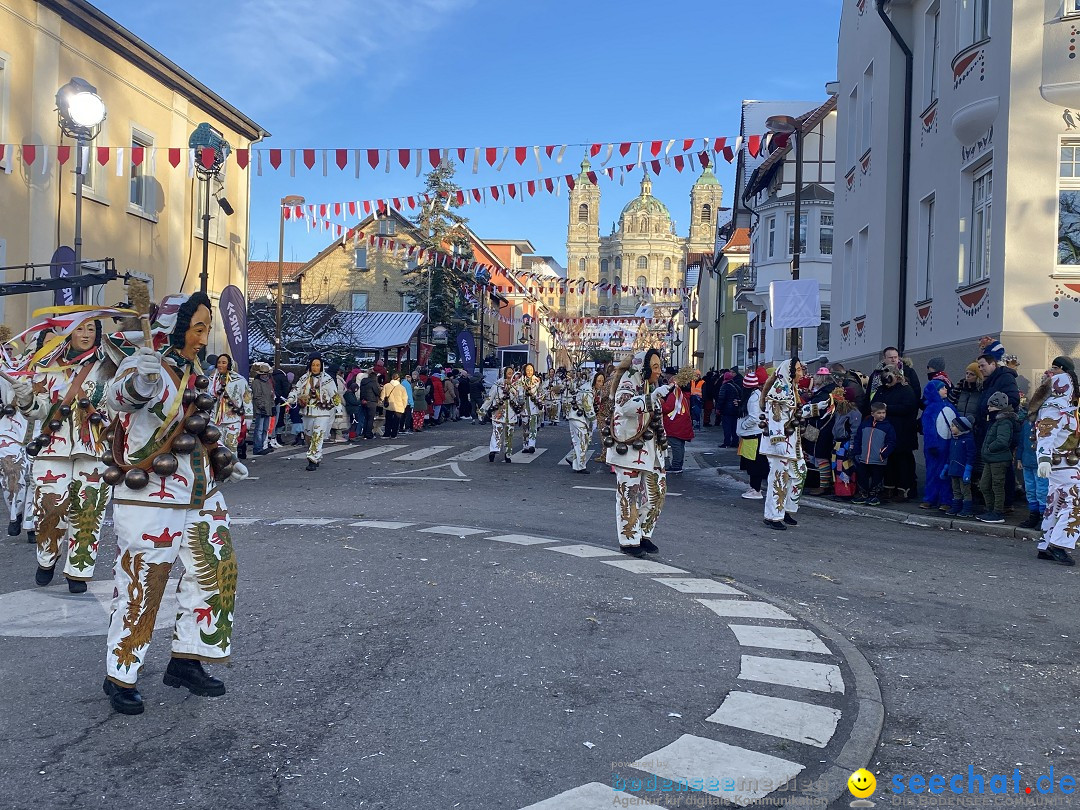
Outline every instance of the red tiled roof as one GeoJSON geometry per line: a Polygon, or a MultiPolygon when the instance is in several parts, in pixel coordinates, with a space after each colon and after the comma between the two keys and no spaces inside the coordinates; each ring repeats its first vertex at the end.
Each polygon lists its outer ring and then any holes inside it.
{"type": "MultiPolygon", "coordinates": [[[[249,261],[247,268],[247,297],[249,301],[262,300],[272,285],[276,286],[277,281],[278,265],[277,261],[249,261]]],[[[292,281],[299,270],[306,266],[306,262],[282,262],[283,279],[286,283],[292,281]]]]}
{"type": "Polygon", "coordinates": [[[726,244],[722,248],[722,252],[748,252],[750,247],[749,229],[745,227],[737,228],[736,229],[726,244]]]}

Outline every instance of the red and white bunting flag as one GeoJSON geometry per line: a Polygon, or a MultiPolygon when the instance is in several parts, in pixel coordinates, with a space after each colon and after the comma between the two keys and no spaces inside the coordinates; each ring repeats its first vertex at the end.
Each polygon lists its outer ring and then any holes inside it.
{"type": "Polygon", "coordinates": [[[650,150],[651,154],[655,157],[659,155],[663,145],[663,141],[652,141],[650,146],[650,150]]]}
{"type": "Polygon", "coordinates": [[[335,164],[337,165],[338,169],[343,171],[346,167],[348,163],[348,149],[335,149],[335,164]]]}
{"type": "Polygon", "coordinates": [[[714,153],[718,153],[725,149],[726,145],[727,138],[723,137],[719,137],[714,139],[713,145],[712,149],[714,153]]]}
{"type": "Polygon", "coordinates": [[[437,168],[440,164],[442,160],[442,156],[439,149],[428,149],[428,158],[431,168],[437,168]]]}
{"type": "Polygon", "coordinates": [[[752,135],[747,137],[747,151],[750,156],[756,158],[760,154],[761,136],[759,135],[752,135]]]}
{"type": "MultiPolygon", "coordinates": [[[[62,166],[69,160],[71,148],[69,145],[57,146],[57,163],[62,166]]],[[[0,161],[3,157],[3,145],[0,145],[0,161]]]]}
{"type": "Polygon", "coordinates": [[[466,200],[465,192],[462,190],[457,190],[455,193],[455,201],[458,206],[465,204],[466,200]]]}
{"type": "Polygon", "coordinates": [[[487,147],[485,150],[485,160],[489,166],[493,166],[498,158],[498,147],[487,147]]]}
{"type": "Polygon", "coordinates": [[[522,165],[527,157],[528,149],[524,146],[519,146],[514,148],[514,158],[518,165],[522,165]]]}
{"type": "Polygon", "coordinates": [[[534,196],[536,189],[536,181],[531,180],[527,182],[526,186],[529,196],[534,196]]]}
{"type": "Polygon", "coordinates": [[[367,161],[370,167],[373,169],[377,168],[379,164],[379,150],[375,149],[367,149],[367,161]]]}
{"type": "Polygon", "coordinates": [[[475,189],[471,189],[472,196],[478,203],[482,201],[482,190],[478,188],[473,188],[475,189]]]}
{"type": "Polygon", "coordinates": [[[661,173],[661,162],[658,160],[651,161],[651,166],[653,173],[657,175],[661,173]]]}
{"type": "Polygon", "coordinates": [[[593,143],[589,148],[589,156],[594,157],[599,154],[602,148],[602,144],[598,143],[593,143]]]}
{"type": "Polygon", "coordinates": [[[499,186],[491,186],[489,190],[491,195],[493,199],[497,201],[499,198],[499,186]]]}
{"type": "Polygon", "coordinates": [[[565,175],[565,180],[568,190],[572,191],[575,186],[575,179],[573,175],[565,175]]]}
{"type": "MultiPolygon", "coordinates": [[[[250,150],[245,148],[236,150],[236,156],[237,164],[240,169],[247,169],[250,158],[250,150]]],[[[134,154],[137,149],[133,147],[132,151],[134,160],[134,154]]]]}
{"type": "Polygon", "coordinates": [[[548,145],[544,147],[545,154],[550,160],[556,147],[553,145],[548,145]]]}
{"type": "Polygon", "coordinates": [[[457,148],[457,152],[458,160],[463,163],[466,159],[467,152],[467,148],[457,148]]]}
{"type": "Polygon", "coordinates": [[[632,146],[631,142],[623,142],[619,144],[619,153],[623,158],[628,154],[632,146]]]}
{"type": "Polygon", "coordinates": [[[674,166],[677,172],[682,172],[685,164],[685,160],[683,155],[676,155],[674,158],[674,166]]]}
{"type": "Polygon", "coordinates": [[[398,161],[403,169],[408,167],[411,159],[411,151],[408,149],[398,149],[398,161]]]}
{"type": "Polygon", "coordinates": [[[516,189],[515,184],[509,184],[506,188],[506,192],[510,198],[516,198],[516,189]]]}
{"type": "Polygon", "coordinates": [[[315,162],[315,149],[302,149],[302,159],[304,164],[308,170],[313,169],[315,162]]]}
{"type": "MultiPolygon", "coordinates": [[[[269,162],[273,169],[279,169],[282,159],[282,149],[269,149],[269,162]]],[[[169,161],[175,168],[178,164],[179,160],[179,150],[169,149],[169,161]],[[176,153],[175,158],[174,162],[174,152],[176,153]]]]}

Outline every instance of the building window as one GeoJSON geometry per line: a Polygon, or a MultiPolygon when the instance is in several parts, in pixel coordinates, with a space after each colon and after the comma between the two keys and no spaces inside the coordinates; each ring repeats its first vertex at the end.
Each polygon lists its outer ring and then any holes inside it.
{"type": "Polygon", "coordinates": [[[854,317],[866,316],[866,299],[869,270],[869,227],[861,230],[858,235],[858,261],[855,272],[855,287],[854,317]]]}
{"type": "Polygon", "coordinates": [[[605,306],[600,306],[598,310],[598,314],[602,316],[604,316],[608,315],[608,308],[605,306]]]}
{"type": "Polygon", "coordinates": [[[580,273],[584,274],[586,271],[586,258],[580,258],[578,264],[578,268],[580,273]]]}
{"type": "Polygon", "coordinates": [[[821,306],[821,324],[817,327],[816,346],[816,351],[821,354],[828,355],[830,344],[830,325],[831,311],[829,306],[821,306]]]}
{"type": "Polygon", "coordinates": [[[131,142],[132,153],[130,165],[130,178],[129,201],[131,206],[141,212],[153,215],[155,202],[152,198],[153,187],[151,182],[152,178],[147,174],[147,164],[149,160],[149,151],[153,144],[153,139],[144,133],[133,131],[131,142]],[[140,160],[136,164],[135,157],[136,149],[141,150],[140,160]]]}
{"type": "Polygon", "coordinates": [[[601,271],[603,274],[607,274],[609,269],[609,259],[601,259],[601,271]]]}
{"type": "Polygon", "coordinates": [[[1075,15],[1080,15],[1080,0],[1065,0],[1064,9],[1064,15],[1068,16],[1075,15]]]}
{"type": "Polygon", "coordinates": [[[368,308],[368,292],[353,292],[351,295],[351,311],[358,312],[366,312],[368,308]]]}
{"type": "Polygon", "coordinates": [[[918,300],[923,301],[933,298],[934,244],[935,218],[935,196],[931,195],[922,201],[920,212],[920,268],[918,300]]]}
{"type": "Polygon", "coordinates": [[[747,345],[746,336],[742,334],[732,335],[732,365],[739,368],[744,369],[748,366],[746,357],[747,345]]]}
{"type": "Polygon", "coordinates": [[[968,283],[974,283],[988,278],[990,271],[990,256],[992,232],[992,166],[988,166],[975,174],[972,184],[971,215],[971,235],[968,283]]]}
{"type": "Polygon", "coordinates": [[[770,217],[766,223],[766,236],[767,258],[773,258],[775,254],[775,217],[770,217]]]}
{"type": "Polygon", "coordinates": [[[666,257],[663,264],[663,268],[665,272],[670,273],[672,264],[670,257],[666,257]]]}
{"type": "Polygon", "coordinates": [[[639,276],[636,281],[637,293],[639,295],[643,295],[648,287],[649,283],[647,277],[643,276],[639,276]]]}
{"type": "MultiPolygon", "coordinates": [[[[799,244],[799,248],[798,252],[803,255],[806,251],[807,217],[806,213],[800,213],[799,244]]],[[[787,232],[788,236],[787,241],[788,255],[794,255],[794,214],[787,215],[787,232]]]]}
{"type": "Polygon", "coordinates": [[[844,246],[843,260],[841,277],[843,285],[842,296],[843,305],[841,312],[842,320],[849,320],[854,316],[855,306],[854,276],[855,272],[855,248],[853,239],[848,239],[844,246]]]}
{"type": "Polygon", "coordinates": [[[860,143],[859,152],[860,156],[865,154],[871,148],[873,125],[873,90],[874,70],[872,62],[864,73],[860,90],[861,102],[860,143]]]}
{"type": "Polygon", "coordinates": [[[620,257],[616,257],[615,262],[615,270],[618,271],[622,269],[622,258],[620,257]]]}
{"type": "Polygon", "coordinates": [[[1059,177],[1059,213],[1057,262],[1059,266],[1073,268],[1073,273],[1080,265],[1080,139],[1063,141],[1060,150],[1059,177]]]}
{"type": "Polygon", "coordinates": [[[833,253],[833,214],[823,212],[820,214],[819,227],[819,251],[821,255],[826,255],[831,256],[833,253]]]}
{"type": "MultiPolygon", "coordinates": [[[[210,228],[209,235],[210,241],[220,244],[225,244],[226,238],[225,216],[221,210],[217,198],[213,192],[224,185],[215,178],[211,178],[207,181],[201,180],[197,181],[194,186],[196,199],[195,212],[196,217],[194,230],[197,238],[203,238],[203,218],[205,209],[206,193],[205,183],[210,183],[210,228]]],[[[217,176],[223,179],[226,168],[223,166],[219,171],[217,176]]]]}
{"type": "Polygon", "coordinates": [[[668,275],[662,278],[662,286],[667,289],[671,289],[671,279],[668,275]]]}
{"type": "Polygon", "coordinates": [[[367,250],[365,246],[364,248],[354,248],[354,269],[359,270],[368,270],[367,259],[367,250]]]}
{"type": "Polygon", "coordinates": [[[577,221],[580,223],[588,223],[589,219],[589,210],[588,205],[583,203],[578,208],[578,214],[577,221]]]}
{"type": "Polygon", "coordinates": [[[857,86],[850,91],[847,120],[847,164],[853,168],[858,158],[858,151],[859,91],[857,86]]]}
{"type": "Polygon", "coordinates": [[[939,3],[935,2],[925,16],[925,49],[924,68],[925,72],[924,83],[924,101],[927,108],[937,100],[939,89],[939,81],[938,76],[940,61],[940,8],[939,3]]]}
{"type": "Polygon", "coordinates": [[[618,295],[622,293],[621,286],[621,279],[619,276],[615,276],[613,282],[613,292],[618,295]]]}
{"type": "Polygon", "coordinates": [[[393,218],[379,219],[378,232],[379,235],[396,235],[396,222],[393,218]]]}
{"type": "Polygon", "coordinates": [[[973,0],[974,4],[973,33],[973,38],[972,42],[979,42],[989,38],[990,20],[990,0],[973,0]]]}
{"type": "Polygon", "coordinates": [[[639,256],[636,261],[637,269],[648,269],[648,256],[639,256]]]}
{"type": "Polygon", "coordinates": [[[790,354],[792,350],[792,336],[797,335],[797,346],[796,351],[801,352],[803,348],[803,329],[785,329],[785,343],[786,351],[790,354]]]}
{"type": "Polygon", "coordinates": [[[620,304],[616,301],[612,308],[612,314],[616,316],[620,315],[621,311],[620,304]]]}
{"type": "Polygon", "coordinates": [[[701,213],[700,222],[704,224],[705,223],[712,223],[712,208],[710,204],[706,204],[702,206],[701,213]]]}

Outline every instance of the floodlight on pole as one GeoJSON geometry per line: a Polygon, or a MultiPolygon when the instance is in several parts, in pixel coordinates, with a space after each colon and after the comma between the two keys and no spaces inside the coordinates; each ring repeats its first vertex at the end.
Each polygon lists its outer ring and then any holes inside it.
{"type": "Polygon", "coordinates": [[[276,318],[276,331],[274,353],[274,359],[275,369],[279,367],[282,339],[283,315],[282,311],[283,297],[283,266],[285,209],[304,205],[305,200],[302,196],[294,195],[288,195],[280,199],[279,218],[279,251],[277,273],[276,318]]]}
{"type": "MultiPolygon", "coordinates": [[[[66,135],[76,140],[76,185],[74,249],[75,257],[73,270],[75,275],[82,275],[82,207],[85,166],[83,158],[87,143],[96,137],[107,115],[107,110],[95,87],[82,78],[73,77],[69,82],[58,89],[55,97],[60,129],[66,135]]],[[[78,303],[82,303],[83,293],[81,288],[76,294],[78,303]]]]}
{"type": "Polygon", "coordinates": [[[220,131],[205,122],[198,125],[189,138],[189,148],[194,151],[194,168],[201,181],[205,183],[204,194],[202,271],[200,275],[200,292],[208,293],[208,257],[210,213],[211,180],[215,178],[231,152],[231,148],[220,131]]]}

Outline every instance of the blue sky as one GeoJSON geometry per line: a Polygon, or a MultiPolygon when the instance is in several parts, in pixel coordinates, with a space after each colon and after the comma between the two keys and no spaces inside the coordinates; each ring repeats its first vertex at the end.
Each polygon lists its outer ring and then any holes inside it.
{"type": "MultiPolygon", "coordinates": [[[[736,136],[742,99],[825,98],[824,84],[836,77],[836,46],[841,0],[775,0],[771,3],[694,2],[671,5],[635,0],[341,0],[228,0],[199,12],[179,13],[173,0],[99,0],[96,5],[273,133],[266,147],[322,148],[504,146],[736,136]]],[[[312,203],[411,195],[423,187],[414,170],[344,172],[272,171],[252,180],[251,259],[277,259],[278,199],[297,193],[312,203]]],[[[540,253],[565,261],[566,189],[560,197],[541,193],[525,202],[474,204],[462,210],[480,237],[529,239],[540,253]]],[[[654,183],[654,194],[668,204],[684,236],[692,175],[666,170],[654,183]]],[[[458,168],[462,188],[532,179],[541,175],[531,157],[522,167],[508,160],[502,172],[471,173],[471,165],[458,168]]],[[[607,233],[623,205],[638,192],[638,177],[622,185],[602,180],[601,233],[607,233]]],[[[307,233],[303,225],[286,225],[286,260],[305,260],[327,245],[329,237],[307,233]]],[[[732,168],[722,161],[717,169],[729,206],[733,182],[732,168]]],[[[569,149],[556,174],[576,171],[582,151],[569,149]]]]}

